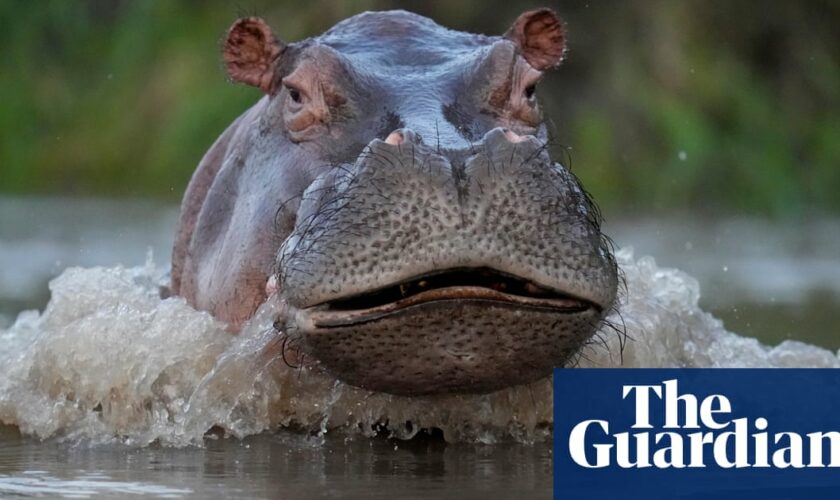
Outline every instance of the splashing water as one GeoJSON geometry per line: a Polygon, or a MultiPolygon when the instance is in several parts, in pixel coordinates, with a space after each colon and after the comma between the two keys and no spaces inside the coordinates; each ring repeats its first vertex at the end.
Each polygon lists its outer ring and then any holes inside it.
{"type": "MultiPolygon", "coordinates": [[[[155,442],[177,446],[202,443],[206,432],[215,425],[238,437],[284,427],[323,435],[329,431],[373,435],[385,428],[394,438],[408,439],[424,428],[440,428],[447,440],[491,443],[511,439],[522,442],[545,441],[551,437],[552,399],[550,379],[485,395],[446,395],[410,398],[374,393],[343,384],[316,370],[289,368],[279,356],[279,338],[271,326],[280,305],[270,299],[238,336],[231,336],[209,314],[194,310],[178,297],[159,299],[159,289],[165,274],[150,261],[143,268],[70,268],[49,284],[53,296],[42,314],[32,311],[21,313],[12,326],[0,332],[0,422],[18,426],[23,433],[43,438],[56,437],[73,442],[120,442],[140,446],[155,442]]],[[[580,367],[628,366],[633,367],[840,367],[838,356],[824,349],[791,340],[772,348],[725,330],[721,322],[698,308],[699,286],[693,278],[677,270],[659,268],[649,256],[635,261],[630,248],[616,254],[628,287],[612,323],[625,325],[628,339],[622,352],[620,336],[606,326],[582,353],[580,367]]]]}

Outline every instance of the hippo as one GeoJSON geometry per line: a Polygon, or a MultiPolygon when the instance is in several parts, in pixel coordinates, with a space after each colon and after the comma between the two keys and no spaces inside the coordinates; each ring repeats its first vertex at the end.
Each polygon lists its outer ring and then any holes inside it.
{"type": "Polygon", "coordinates": [[[233,23],[223,43],[223,60],[230,80],[258,88],[264,95],[228,127],[200,161],[183,198],[172,259],[171,291],[226,323],[234,334],[270,297],[282,304],[275,323],[287,354],[310,369],[318,369],[349,385],[407,397],[447,393],[484,393],[533,382],[572,362],[615,306],[618,277],[611,246],[602,232],[599,212],[576,177],[560,163],[550,158],[548,133],[537,98],[537,86],[544,73],[559,66],[566,55],[565,24],[554,11],[544,8],[522,13],[502,36],[489,36],[450,30],[421,15],[402,11],[366,12],[347,19],[320,35],[294,43],[282,42],[260,17],[243,18],[233,23]]]}

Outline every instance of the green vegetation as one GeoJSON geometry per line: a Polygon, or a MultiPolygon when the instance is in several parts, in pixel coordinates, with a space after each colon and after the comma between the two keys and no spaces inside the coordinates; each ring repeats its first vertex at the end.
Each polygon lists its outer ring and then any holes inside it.
{"type": "MultiPolygon", "coordinates": [[[[811,210],[840,211],[840,29],[840,2],[658,0],[633,2],[560,2],[553,5],[568,21],[570,48],[568,63],[545,80],[540,89],[546,113],[552,120],[556,143],[567,146],[573,169],[602,205],[637,211],[669,209],[800,214],[811,210]]],[[[226,82],[218,52],[221,35],[237,16],[255,14],[265,17],[285,40],[292,41],[321,32],[342,18],[362,10],[401,7],[420,12],[454,28],[500,34],[520,11],[542,3],[494,1],[452,2],[317,1],[301,3],[279,1],[199,2],[107,1],[55,2],[1,2],[0,14],[0,193],[92,194],[114,196],[149,196],[177,200],[202,154],[230,122],[260,96],[257,91],[226,82]]]]}

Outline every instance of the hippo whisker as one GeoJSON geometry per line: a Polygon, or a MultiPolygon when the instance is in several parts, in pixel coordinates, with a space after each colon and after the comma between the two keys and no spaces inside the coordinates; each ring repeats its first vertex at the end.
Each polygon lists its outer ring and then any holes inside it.
{"type": "Polygon", "coordinates": [[[614,305],[608,312],[604,319],[603,319],[595,325],[596,333],[584,347],[599,344],[605,348],[610,357],[612,356],[611,345],[608,341],[608,339],[604,337],[602,332],[607,331],[611,332],[617,336],[619,344],[619,364],[623,363],[623,355],[628,341],[634,340],[627,332],[627,327],[618,305],[614,305]],[[614,315],[618,317],[620,324],[609,319],[614,315]]]}
{"type": "MultiPolygon", "coordinates": [[[[301,366],[290,364],[286,356],[287,349],[290,349],[289,343],[291,338],[287,335],[285,335],[282,341],[281,350],[281,356],[284,363],[287,366],[293,369],[297,369],[301,366]]],[[[296,351],[297,353],[297,349],[293,349],[296,351]]]]}

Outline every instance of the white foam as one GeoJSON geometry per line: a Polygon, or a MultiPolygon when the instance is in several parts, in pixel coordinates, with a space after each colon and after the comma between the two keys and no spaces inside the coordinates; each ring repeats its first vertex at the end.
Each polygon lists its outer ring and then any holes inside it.
{"type": "MultiPolygon", "coordinates": [[[[410,438],[421,428],[438,427],[449,441],[493,442],[509,439],[527,442],[550,439],[552,415],[551,386],[548,380],[487,395],[410,398],[373,393],[339,383],[316,371],[289,368],[277,354],[279,339],[271,326],[279,305],[267,302],[240,335],[234,338],[206,313],[194,311],[180,298],[159,299],[158,288],[164,273],[151,262],[141,268],[70,268],[49,284],[53,296],[43,313],[22,312],[12,326],[0,333],[0,420],[39,438],[59,437],[70,441],[117,442],[142,445],[156,441],[169,445],[202,444],[206,431],[215,425],[238,437],[286,426],[314,433],[339,432],[372,435],[384,425],[397,438],[410,438]]],[[[698,308],[699,286],[693,278],[677,270],[659,268],[649,256],[635,261],[629,249],[616,255],[627,279],[627,292],[622,298],[621,315],[609,318],[615,325],[623,320],[629,339],[622,353],[619,336],[606,326],[598,335],[604,341],[586,348],[580,366],[684,367],[786,367],[795,366],[840,367],[836,353],[791,340],[772,348],[725,330],[721,322],[698,308]]]]}

